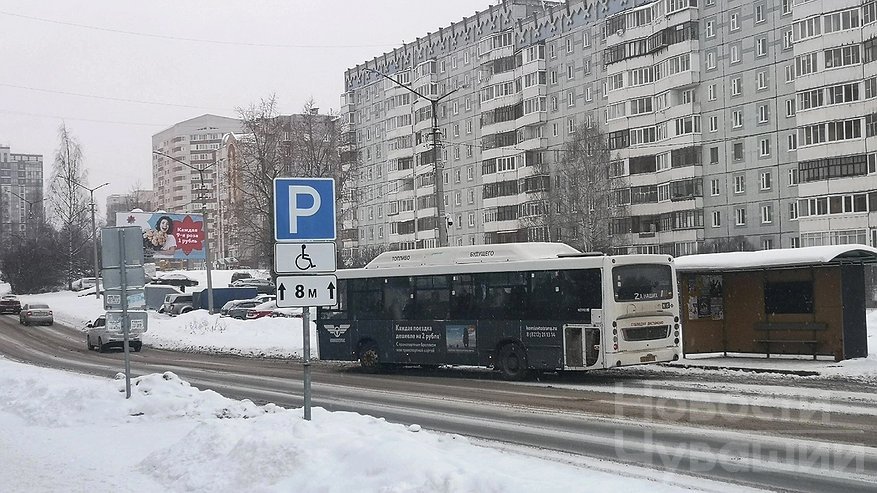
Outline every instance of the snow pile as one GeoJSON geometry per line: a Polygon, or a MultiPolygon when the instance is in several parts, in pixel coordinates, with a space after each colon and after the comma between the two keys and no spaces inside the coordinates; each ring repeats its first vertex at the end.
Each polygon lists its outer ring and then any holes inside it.
{"type": "MultiPolygon", "coordinates": [[[[587,476],[589,488],[658,492],[684,490],[682,486],[621,475],[475,445],[464,437],[420,430],[418,425],[390,424],[381,419],[355,414],[314,409],[312,421],[303,421],[302,410],[228,399],[214,392],[198,390],[169,372],[133,378],[131,399],[125,400],[124,379],[109,380],[23,365],[0,359],[0,464],[0,483],[5,491],[176,491],[199,492],[279,491],[486,492],[529,491],[580,491],[582,478],[587,476]]],[[[653,473],[675,482],[681,477],[653,473]]]]}

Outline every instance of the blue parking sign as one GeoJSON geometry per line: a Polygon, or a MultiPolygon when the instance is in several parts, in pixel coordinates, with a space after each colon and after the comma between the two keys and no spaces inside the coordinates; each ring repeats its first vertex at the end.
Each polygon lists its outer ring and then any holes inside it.
{"type": "Polygon", "coordinates": [[[275,178],[274,183],[274,212],[275,240],[279,242],[303,240],[336,240],[335,181],[331,178],[275,178]]]}

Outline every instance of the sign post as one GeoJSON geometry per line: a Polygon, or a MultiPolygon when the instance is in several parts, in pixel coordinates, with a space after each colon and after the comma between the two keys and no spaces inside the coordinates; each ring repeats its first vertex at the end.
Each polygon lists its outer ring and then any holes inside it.
{"type": "Polygon", "coordinates": [[[330,178],[276,178],[274,185],[275,270],[279,274],[295,274],[295,276],[277,276],[277,307],[302,307],[303,342],[304,420],[311,420],[310,315],[310,306],[333,306],[337,304],[337,278],[333,274],[336,269],[335,241],[336,237],[335,182],[330,178]]]}
{"type": "Polygon", "coordinates": [[[123,334],[123,342],[126,383],[126,399],[131,397],[130,372],[130,355],[129,338],[132,325],[142,331],[146,330],[147,320],[143,295],[145,282],[143,249],[142,244],[142,232],[140,227],[125,227],[103,228],[101,238],[101,247],[103,256],[104,306],[107,311],[107,327],[120,323],[123,334]],[[128,308],[136,308],[133,312],[128,308]]]}

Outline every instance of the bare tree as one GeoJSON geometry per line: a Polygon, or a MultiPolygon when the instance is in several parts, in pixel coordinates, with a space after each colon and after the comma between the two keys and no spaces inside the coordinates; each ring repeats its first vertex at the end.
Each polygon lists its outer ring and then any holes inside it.
{"type": "Polygon", "coordinates": [[[69,288],[81,270],[87,269],[89,265],[89,250],[85,248],[91,236],[88,196],[83,189],[76,183],[87,184],[87,172],[84,168],[81,148],[77,140],[71,134],[64,123],[59,129],[59,147],[56,153],[51,174],[47,199],[54,220],[64,241],[66,253],[65,278],[69,288]]]}
{"type": "Polygon", "coordinates": [[[583,123],[565,143],[559,153],[559,159],[552,167],[548,162],[536,165],[541,173],[554,175],[552,190],[543,193],[544,200],[539,208],[540,215],[527,221],[533,226],[535,221],[546,227],[552,240],[561,241],[583,251],[597,251],[607,253],[618,243],[610,233],[611,219],[625,216],[627,212],[624,207],[619,207],[610,200],[614,184],[610,176],[611,155],[606,136],[596,125],[589,126],[583,123]]]}
{"type": "Polygon", "coordinates": [[[271,267],[274,263],[273,198],[273,179],[286,176],[309,177],[334,177],[339,187],[343,180],[339,164],[337,127],[335,118],[330,115],[320,115],[312,100],[306,103],[301,115],[278,115],[276,98],[272,96],[246,108],[238,108],[244,133],[235,144],[234,163],[229,165],[227,172],[233,198],[230,208],[234,230],[230,235],[243,252],[249,252],[252,258],[271,267]]]}

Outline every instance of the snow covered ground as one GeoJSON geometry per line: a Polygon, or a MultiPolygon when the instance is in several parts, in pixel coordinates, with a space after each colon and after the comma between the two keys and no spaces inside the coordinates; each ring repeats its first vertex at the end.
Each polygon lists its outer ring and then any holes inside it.
{"type": "Polygon", "coordinates": [[[276,491],[483,492],[581,491],[582,478],[587,476],[589,489],[660,492],[687,491],[740,491],[739,487],[633,467],[532,450],[527,453],[494,447],[459,436],[422,430],[419,426],[393,424],[368,416],[314,409],[312,421],[304,421],[301,410],[228,399],[214,392],[198,390],[169,372],[132,379],[132,399],[125,400],[124,379],[110,380],[29,366],[0,359],[0,482],[4,491],[47,491],[144,492],[167,491],[206,492],[276,491]]]}
{"type": "MultiPolygon", "coordinates": [[[[132,400],[124,400],[124,380],[111,380],[27,366],[0,359],[0,483],[6,491],[459,491],[580,491],[582,478],[587,476],[589,488],[615,487],[630,491],[741,491],[740,487],[565,455],[497,445],[396,424],[367,416],[315,409],[312,422],[303,421],[301,410],[229,400],[211,391],[197,390],[171,373],[147,375],[134,379],[132,400]]],[[[143,340],[149,346],[171,349],[285,357],[301,355],[302,319],[231,320],[200,311],[174,317],[150,312],[149,329],[143,340]]],[[[846,362],[773,360],[759,364],[807,366],[826,376],[877,380],[877,311],[868,315],[870,357],[846,362]]],[[[808,400],[807,393],[793,388],[769,389],[755,383],[691,388],[691,393],[704,392],[705,399],[714,399],[716,391],[752,403],[795,407],[808,400]]],[[[100,299],[68,292],[21,296],[23,301],[45,301],[54,309],[56,320],[79,328],[103,312],[100,299]]],[[[854,414],[873,414],[877,406],[874,396],[842,393],[828,397],[854,414]]],[[[653,371],[674,373],[723,371],[652,366],[653,371]]],[[[215,286],[226,286],[232,271],[215,272],[215,286]]],[[[655,396],[673,395],[677,391],[651,388],[655,396]]],[[[199,289],[207,284],[203,273],[185,272],[201,281],[199,289]]],[[[638,393],[641,389],[615,386],[618,393],[638,393]]],[[[9,286],[0,285],[0,294],[9,286]]]]}

